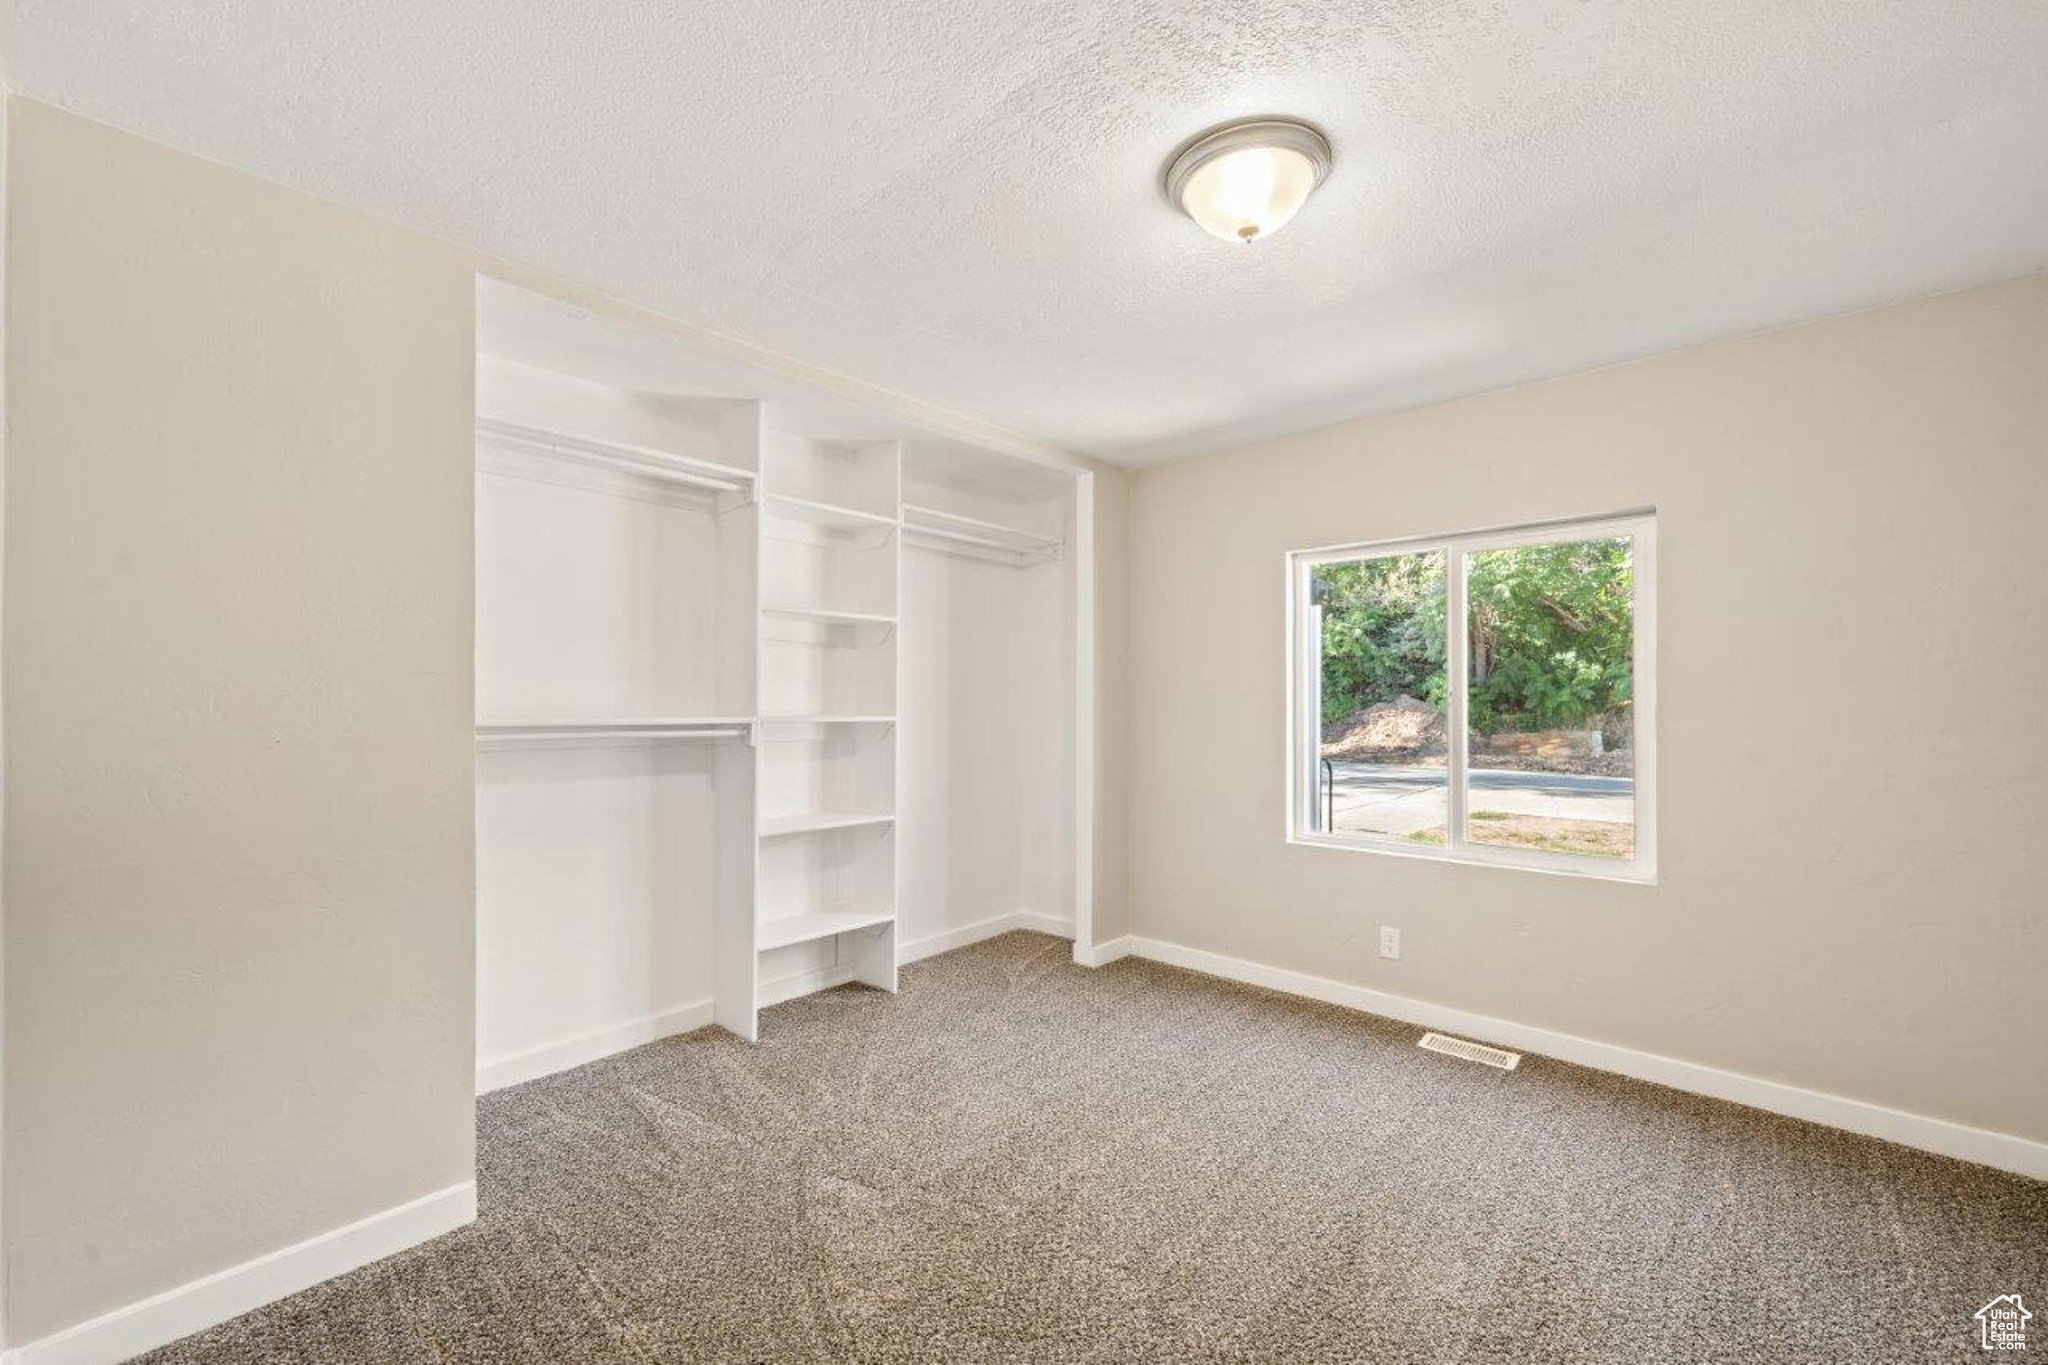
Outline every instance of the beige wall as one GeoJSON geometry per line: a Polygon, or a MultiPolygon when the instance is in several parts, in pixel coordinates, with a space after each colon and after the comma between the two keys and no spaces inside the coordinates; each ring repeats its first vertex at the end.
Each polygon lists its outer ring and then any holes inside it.
{"type": "MultiPolygon", "coordinates": [[[[0,591],[0,1348],[9,1340],[8,1294],[6,1289],[5,1256],[7,1225],[4,1192],[4,1173],[7,1156],[5,1095],[6,1089],[6,950],[4,812],[6,766],[4,748],[5,716],[4,693],[5,660],[4,591],[0,591]]],[[[9,179],[5,150],[11,111],[4,90],[0,90],[0,303],[5,299],[6,252],[4,246],[7,205],[6,186],[9,179]]],[[[5,410],[5,307],[0,305],[0,566],[4,566],[5,534],[5,452],[7,424],[5,410]]]]}
{"type": "MultiPolygon", "coordinates": [[[[472,383],[474,273],[481,269],[1000,448],[1015,437],[25,101],[12,99],[6,381],[11,402],[4,532],[5,837],[0,1152],[10,1344],[20,1343],[468,1179],[473,1167],[472,383]]],[[[1097,844],[1121,849],[1122,801],[1100,800],[1097,844]]],[[[1120,517],[1102,551],[1121,563],[1120,517]]]]}
{"type": "Polygon", "coordinates": [[[18,100],[11,143],[6,561],[6,1225],[12,1341],[24,1340],[469,1178],[473,1167],[471,273],[449,247],[18,100]]]}
{"type": "Polygon", "coordinates": [[[1132,928],[1137,934],[2033,1139],[2048,1139],[2048,1087],[2029,1082],[2048,1047],[2048,634],[2040,547],[2048,513],[2048,274],[1372,420],[1145,472],[1135,482],[1131,548],[1132,928]],[[1646,887],[1285,844],[1283,556],[1291,549],[1606,512],[1645,504],[1659,508],[1660,885],[1646,887]],[[1403,960],[1376,957],[1379,924],[1404,930],[1403,960]]]}

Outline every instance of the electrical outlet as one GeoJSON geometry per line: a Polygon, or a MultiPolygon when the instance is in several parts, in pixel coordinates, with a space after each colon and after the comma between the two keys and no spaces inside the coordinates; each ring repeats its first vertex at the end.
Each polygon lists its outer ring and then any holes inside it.
{"type": "Polygon", "coordinates": [[[1400,929],[1383,925],[1380,929],[1380,955],[1384,958],[1398,960],[1401,956],[1401,944],[1400,929]]]}

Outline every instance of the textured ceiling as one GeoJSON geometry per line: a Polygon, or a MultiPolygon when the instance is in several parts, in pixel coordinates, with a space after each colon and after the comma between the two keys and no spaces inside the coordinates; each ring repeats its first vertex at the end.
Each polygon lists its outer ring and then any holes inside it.
{"type": "Polygon", "coordinates": [[[0,0],[0,56],[14,90],[1044,440],[1133,464],[2048,266],[2048,5],[2036,0],[1190,0],[1186,3],[584,0],[0,0]],[[1246,249],[1210,239],[1162,202],[1160,163],[1185,136],[1226,117],[1274,111],[1316,120],[1336,145],[1334,175],[1286,233],[1246,249]]]}

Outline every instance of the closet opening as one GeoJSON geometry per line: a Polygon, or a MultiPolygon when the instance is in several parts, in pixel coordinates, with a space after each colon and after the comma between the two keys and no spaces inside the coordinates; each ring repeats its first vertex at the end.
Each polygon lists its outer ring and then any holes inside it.
{"type": "Polygon", "coordinates": [[[774,1005],[839,986],[896,992],[899,964],[1019,927],[1072,936],[1087,919],[1091,874],[1081,822],[1091,781],[1080,696],[1088,685],[1085,470],[984,447],[920,418],[749,366],[671,335],[492,279],[478,278],[476,338],[477,1056],[480,1093],[711,1024],[750,1042],[772,1033],[774,1005]]]}

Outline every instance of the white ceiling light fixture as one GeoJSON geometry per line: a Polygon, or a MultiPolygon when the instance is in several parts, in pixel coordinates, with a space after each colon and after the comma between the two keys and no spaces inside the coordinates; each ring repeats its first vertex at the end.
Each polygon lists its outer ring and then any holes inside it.
{"type": "Polygon", "coordinates": [[[1176,153],[1165,171],[1167,196],[1205,230],[1222,240],[1250,242],[1269,235],[1290,221],[1330,171],[1332,150],[1326,137],[1314,127],[1293,119],[1257,118],[1226,124],[1201,134],[1176,153]]]}

